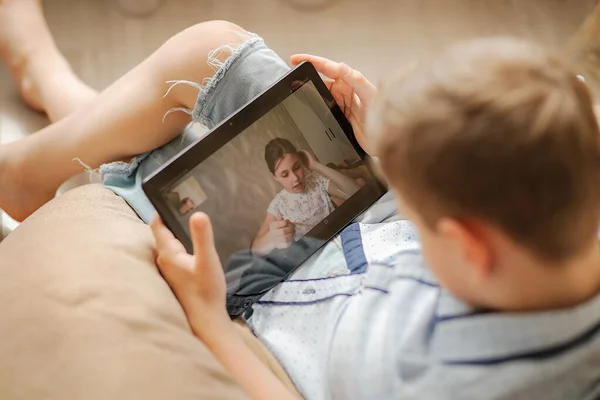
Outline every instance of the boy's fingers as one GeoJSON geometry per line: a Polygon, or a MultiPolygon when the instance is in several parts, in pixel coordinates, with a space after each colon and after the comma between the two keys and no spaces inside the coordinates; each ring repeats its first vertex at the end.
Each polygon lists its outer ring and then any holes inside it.
{"type": "Polygon", "coordinates": [[[190,219],[190,228],[194,253],[197,261],[197,265],[207,266],[220,265],[220,261],[214,244],[214,237],[211,223],[207,215],[202,213],[195,213],[190,219]]]}
{"type": "Polygon", "coordinates": [[[176,239],[172,233],[163,223],[160,216],[156,215],[152,220],[150,226],[157,245],[157,250],[161,252],[178,253],[185,250],[182,244],[176,239]]]}
{"type": "Polygon", "coordinates": [[[358,71],[351,68],[344,63],[338,63],[322,57],[305,54],[298,54],[291,57],[291,62],[295,65],[305,61],[310,62],[318,72],[326,76],[331,79],[339,79],[345,82],[352,87],[358,96],[362,99],[363,103],[367,103],[377,94],[377,87],[365,78],[363,74],[358,71]]]}
{"type": "Polygon", "coordinates": [[[354,89],[355,92],[364,104],[367,105],[374,98],[377,93],[377,87],[364,77],[364,75],[358,71],[351,68],[348,73],[341,77],[341,79],[354,89]]]}
{"type": "Polygon", "coordinates": [[[337,104],[341,107],[343,112],[347,116],[352,112],[351,110],[353,106],[353,96],[355,96],[355,93],[352,88],[343,81],[338,80],[331,86],[331,92],[337,104]]]}
{"type": "Polygon", "coordinates": [[[326,79],[328,80],[324,80],[324,82],[326,86],[331,93],[332,90],[332,86],[333,86],[335,82],[336,81],[332,80],[326,79]]]}
{"type": "Polygon", "coordinates": [[[296,65],[302,62],[307,61],[311,63],[315,68],[318,72],[332,79],[340,79],[345,73],[341,69],[341,64],[325,58],[317,56],[306,54],[298,54],[291,57],[292,64],[296,65]]]}

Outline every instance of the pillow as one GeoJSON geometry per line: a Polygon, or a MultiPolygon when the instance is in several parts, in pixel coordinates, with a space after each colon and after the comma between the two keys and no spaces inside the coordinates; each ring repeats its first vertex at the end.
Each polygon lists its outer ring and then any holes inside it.
{"type": "MultiPolygon", "coordinates": [[[[245,399],[247,395],[230,377],[202,343],[193,336],[182,308],[157,270],[154,261],[154,241],[148,226],[143,223],[122,199],[100,185],[88,185],[70,191],[58,197],[36,212],[0,243],[0,396],[3,400],[20,399],[195,399],[245,399]]],[[[280,366],[245,326],[239,326],[239,332],[260,357],[291,387],[291,382],[280,366]]]]}

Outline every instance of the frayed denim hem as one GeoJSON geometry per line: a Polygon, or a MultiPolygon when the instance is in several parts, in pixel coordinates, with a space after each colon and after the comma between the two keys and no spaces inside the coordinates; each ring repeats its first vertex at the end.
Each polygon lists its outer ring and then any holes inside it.
{"type": "MultiPolygon", "coordinates": [[[[213,50],[209,53],[207,62],[213,69],[215,73],[212,77],[208,77],[203,80],[201,84],[194,82],[183,80],[178,80],[166,81],[171,84],[164,96],[165,98],[174,87],[180,84],[184,84],[198,89],[199,93],[193,111],[183,107],[172,108],[168,110],[163,117],[163,122],[168,115],[174,112],[180,111],[190,115],[192,119],[192,123],[198,123],[205,127],[213,127],[214,123],[209,116],[210,110],[206,110],[210,97],[219,83],[231,66],[239,57],[242,54],[252,47],[264,43],[264,39],[253,33],[244,34],[238,33],[246,40],[237,46],[231,45],[223,45],[213,50]],[[219,58],[225,52],[231,52],[225,61],[220,61],[219,58]]],[[[135,173],[142,161],[149,157],[152,151],[133,157],[129,162],[114,162],[101,165],[99,169],[100,173],[103,177],[108,174],[117,174],[125,176],[131,176],[135,173]]],[[[181,138],[184,140],[185,130],[181,138]]]]}
{"type": "Polygon", "coordinates": [[[130,176],[134,174],[141,163],[144,160],[152,153],[148,152],[136,156],[132,158],[129,162],[123,162],[121,161],[104,164],[100,166],[99,170],[101,175],[104,176],[108,174],[117,174],[126,176],[130,176]]]}
{"type": "Polygon", "coordinates": [[[199,89],[199,94],[193,111],[183,107],[173,108],[167,111],[163,118],[163,122],[167,116],[173,112],[180,111],[189,114],[192,118],[193,122],[198,123],[206,127],[213,127],[215,124],[208,114],[210,111],[207,107],[211,95],[214,91],[216,87],[234,62],[245,52],[250,48],[256,45],[264,43],[263,39],[255,34],[248,33],[244,42],[236,47],[232,45],[223,45],[213,50],[209,53],[207,62],[213,69],[215,73],[212,77],[208,77],[203,80],[201,84],[184,80],[175,80],[166,82],[172,84],[165,95],[166,96],[176,85],[183,84],[199,89]],[[224,62],[219,60],[219,56],[226,52],[231,53],[224,62]]]}

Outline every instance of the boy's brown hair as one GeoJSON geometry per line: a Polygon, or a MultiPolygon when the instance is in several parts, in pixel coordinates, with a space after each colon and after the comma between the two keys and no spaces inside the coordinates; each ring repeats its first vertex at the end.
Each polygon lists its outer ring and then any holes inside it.
{"type": "Polygon", "coordinates": [[[438,218],[479,219],[494,224],[519,243],[526,246],[545,259],[556,261],[571,257],[595,240],[600,220],[600,137],[590,94],[585,85],[565,63],[534,45],[507,38],[491,38],[476,40],[452,47],[425,67],[420,67],[411,73],[393,80],[384,88],[369,120],[370,130],[376,140],[376,148],[384,174],[406,202],[433,228],[438,218]]]}

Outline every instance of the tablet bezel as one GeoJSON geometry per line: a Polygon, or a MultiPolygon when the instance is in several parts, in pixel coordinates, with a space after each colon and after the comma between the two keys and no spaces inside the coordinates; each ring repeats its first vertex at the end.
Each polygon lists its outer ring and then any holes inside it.
{"type": "MultiPolygon", "coordinates": [[[[361,159],[366,162],[367,155],[357,142],[352,127],[313,65],[304,61],[275,83],[268,89],[250,101],[228,118],[216,126],[201,140],[187,147],[143,180],[142,187],[146,195],[161,217],[164,223],[182,243],[189,253],[193,252],[191,239],[181,225],[177,217],[164,200],[163,192],[167,191],[172,185],[266,114],[274,108],[304,84],[312,82],[327,105],[361,159]]],[[[381,184],[376,188],[366,185],[309,232],[310,236],[325,241],[333,237],[385,193],[387,189],[381,184]]],[[[375,176],[370,165],[366,163],[370,172],[375,176]]],[[[306,260],[299,260],[298,266],[306,260]]]]}

